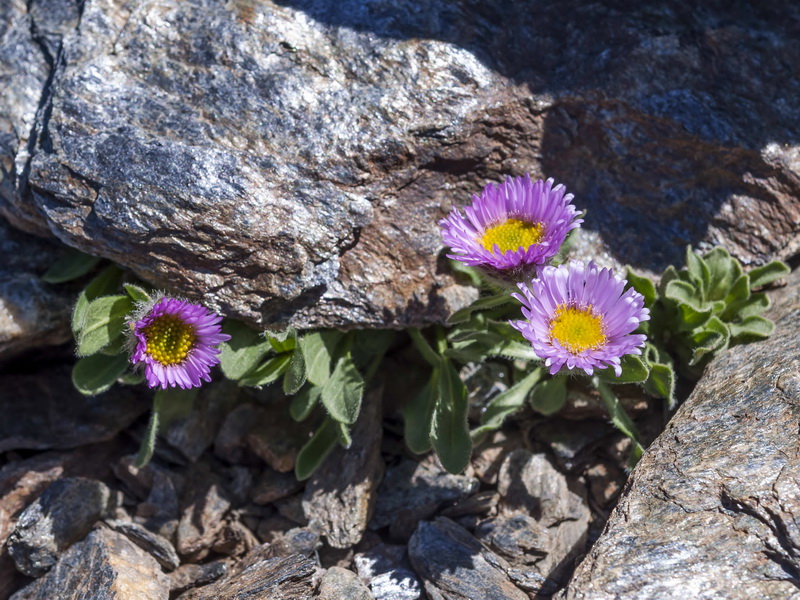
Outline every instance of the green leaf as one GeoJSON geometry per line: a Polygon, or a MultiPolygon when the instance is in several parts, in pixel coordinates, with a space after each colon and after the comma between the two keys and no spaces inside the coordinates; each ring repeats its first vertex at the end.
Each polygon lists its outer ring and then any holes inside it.
{"type": "Polygon", "coordinates": [[[686,263],[688,272],[692,274],[701,284],[702,295],[701,302],[704,301],[711,284],[710,268],[700,255],[692,250],[690,244],[686,249],[686,263]]]}
{"type": "Polygon", "coordinates": [[[710,284],[707,296],[708,301],[724,300],[730,291],[733,284],[742,274],[742,269],[740,263],[734,258],[722,247],[715,247],[703,257],[708,265],[710,272],[710,284]]]}
{"type": "Polygon", "coordinates": [[[738,323],[728,323],[730,330],[733,343],[746,343],[765,339],[773,333],[775,326],[773,322],[760,316],[750,316],[738,323]]]}
{"type": "Polygon", "coordinates": [[[669,410],[673,410],[677,402],[674,392],[675,390],[675,377],[673,368],[666,364],[656,363],[650,365],[650,374],[644,386],[645,391],[655,397],[666,399],[669,410]]]}
{"type": "Polygon", "coordinates": [[[159,389],[155,391],[154,406],[158,408],[159,423],[159,427],[162,431],[166,431],[173,422],[187,416],[191,413],[200,390],[200,388],[191,388],[187,389],[173,388],[159,389]]]}
{"type": "Polygon", "coordinates": [[[123,335],[126,317],[133,310],[133,304],[128,296],[117,295],[115,296],[105,296],[91,301],[85,309],[83,318],[84,323],[77,337],[77,355],[82,356],[88,356],[96,353],[119,337],[123,335]]]}
{"type": "Polygon", "coordinates": [[[454,324],[466,321],[470,318],[473,312],[497,307],[509,303],[512,299],[508,293],[493,295],[479,298],[468,306],[457,311],[450,316],[447,321],[448,324],[454,324]]]}
{"type": "Polygon", "coordinates": [[[689,364],[691,366],[697,365],[705,358],[709,358],[714,355],[725,350],[728,347],[730,339],[730,331],[726,325],[717,317],[712,317],[703,327],[692,335],[692,340],[695,346],[689,364]]]}
{"type": "Polygon", "coordinates": [[[220,364],[224,375],[230,380],[238,381],[253,371],[271,349],[270,343],[261,336],[259,332],[240,321],[229,319],[225,319],[222,324],[222,332],[229,335],[231,339],[219,345],[220,353],[220,364]]]}
{"type": "Polygon", "coordinates": [[[148,303],[152,301],[150,294],[145,289],[140,286],[129,283],[124,283],[123,288],[132,300],[137,303],[148,303]]]}
{"type": "Polygon", "coordinates": [[[74,336],[77,338],[86,321],[86,310],[90,302],[102,296],[109,294],[117,289],[123,273],[121,269],[115,265],[110,265],[91,281],[83,291],[78,296],[73,312],[71,324],[74,336]]]}
{"type": "Polygon", "coordinates": [[[276,332],[265,331],[266,338],[276,353],[292,352],[297,346],[297,331],[291,326],[284,331],[276,332]]]}
{"type": "Polygon", "coordinates": [[[693,330],[707,322],[713,314],[714,310],[714,305],[708,306],[701,309],[686,303],[679,303],[677,309],[680,322],[676,324],[678,330],[685,331],[693,330]]]}
{"type": "Polygon", "coordinates": [[[337,435],[340,445],[346,449],[350,448],[352,444],[352,438],[349,427],[348,425],[338,422],[336,422],[337,431],[337,435]]]}
{"type": "Polygon", "coordinates": [[[476,270],[457,260],[450,260],[451,269],[457,274],[467,279],[472,286],[479,287],[482,285],[482,279],[476,270]]]}
{"type": "Polygon", "coordinates": [[[414,344],[422,356],[433,368],[437,368],[441,365],[442,359],[440,355],[435,351],[425,339],[419,329],[411,328],[408,332],[414,344]]]}
{"type": "Polygon", "coordinates": [[[737,279],[733,284],[722,305],[723,311],[715,311],[724,313],[724,310],[733,303],[746,301],[750,296],[751,286],[748,275],[744,274],[737,279]]]}
{"type": "Polygon", "coordinates": [[[302,351],[299,347],[292,351],[290,362],[283,379],[283,390],[286,395],[293,395],[297,393],[306,382],[305,359],[302,351]]]}
{"type": "Polygon", "coordinates": [[[660,281],[658,285],[658,293],[661,297],[665,295],[666,286],[673,280],[679,279],[678,271],[676,270],[674,266],[671,265],[666,268],[661,277],[660,281]]]}
{"type": "Polygon", "coordinates": [[[528,361],[538,361],[539,357],[535,353],[529,343],[511,339],[507,339],[494,345],[486,350],[486,356],[501,356],[510,359],[518,359],[528,361]]]}
{"type": "Polygon", "coordinates": [[[154,451],[157,435],[159,428],[159,420],[161,407],[159,405],[160,398],[157,394],[154,398],[153,408],[150,419],[144,436],[141,441],[139,450],[132,465],[136,468],[142,468],[150,462],[154,451]]]}
{"type": "Polygon", "coordinates": [[[772,305],[769,296],[763,292],[757,292],[752,294],[748,300],[735,303],[729,306],[725,313],[726,321],[732,321],[738,319],[742,320],[748,317],[762,314],[772,305]]]}
{"type": "Polygon", "coordinates": [[[558,412],[565,405],[567,397],[567,378],[564,376],[558,376],[542,381],[533,391],[531,398],[531,405],[533,409],[542,414],[547,416],[558,412]]]}
{"type": "Polygon", "coordinates": [[[335,330],[307,333],[298,341],[304,355],[307,380],[317,386],[324,386],[330,377],[332,357],[344,334],[335,330]]]}
{"type": "Polygon", "coordinates": [[[304,446],[299,451],[295,465],[295,475],[298,480],[302,481],[310,477],[314,472],[322,463],[337,443],[339,439],[339,429],[334,421],[330,418],[326,418],[314,434],[304,446]]]}
{"type": "Polygon", "coordinates": [[[118,379],[119,383],[126,385],[138,385],[144,382],[145,378],[142,373],[132,372],[128,372],[121,375],[118,379]]]}
{"type": "Polygon", "coordinates": [[[422,454],[430,450],[432,446],[431,437],[434,410],[438,401],[440,369],[433,369],[430,378],[423,388],[402,411],[404,422],[404,436],[406,444],[411,451],[416,454],[422,454]]]}
{"type": "Polygon", "coordinates": [[[647,277],[638,275],[628,266],[626,279],[630,287],[632,287],[644,297],[644,303],[648,308],[653,306],[657,299],[657,293],[654,283],[647,277]]]}
{"type": "Polygon", "coordinates": [[[679,280],[672,280],[666,286],[664,296],[679,303],[686,304],[699,310],[702,305],[702,299],[700,291],[687,282],[679,280]]]}
{"type": "Polygon", "coordinates": [[[543,374],[543,368],[537,367],[521,380],[503,392],[494,397],[487,405],[481,416],[481,425],[470,433],[474,441],[486,433],[498,429],[506,418],[523,406],[528,395],[534,385],[539,382],[543,374]]]}
{"type": "Polygon", "coordinates": [[[240,386],[262,386],[270,384],[278,380],[285,372],[288,368],[292,355],[288,353],[284,353],[270,358],[243,377],[238,382],[240,386]]]}
{"type": "Polygon", "coordinates": [[[625,411],[618,398],[607,384],[598,377],[592,377],[592,382],[598,391],[609,413],[612,423],[615,427],[632,441],[632,447],[631,456],[629,462],[629,467],[633,466],[643,454],[644,449],[642,445],[635,425],[628,415],[625,411]]]}
{"type": "Polygon", "coordinates": [[[445,469],[451,473],[460,473],[466,468],[471,454],[472,446],[467,424],[468,400],[468,393],[457,372],[449,361],[443,360],[441,377],[439,379],[439,397],[434,410],[431,440],[436,453],[445,469]]]}
{"type": "Polygon", "coordinates": [[[621,358],[620,365],[622,370],[621,375],[617,377],[613,368],[608,368],[597,371],[597,375],[606,382],[614,384],[635,383],[641,383],[647,380],[649,373],[649,369],[647,365],[638,355],[626,354],[621,358]]]}
{"type": "Polygon", "coordinates": [[[769,284],[792,272],[788,265],[780,261],[773,261],[769,263],[751,270],[749,274],[751,289],[758,288],[769,284]]]}
{"type": "Polygon", "coordinates": [[[91,256],[72,248],[67,248],[62,256],[42,275],[41,279],[48,283],[55,284],[67,282],[83,276],[90,272],[102,259],[99,257],[91,256]]]}
{"type": "Polygon", "coordinates": [[[350,352],[338,359],[334,370],[326,384],[322,387],[321,400],[331,417],[336,421],[347,424],[354,424],[359,414],[364,390],[364,382],[352,359],[350,352]]]}
{"type": "Polygon", "coordinates": [[[290,405],[290,414],[295,421],[302,421],[307,418],[318,403],[320,398],[322,389],[320,387],[312,385],[307,385],[300,390],[292,399],[290,405]]]}
{"type": "Polygon", "coordinates": [[[75,364],[72,371],[72,380],[75,387],[79,392],[85,395],[94,395],[99,394],[107,390],[123,375],[130,365],[128,357],[123,354],[112,356],[99,354],[79,359],[75,364]]]}

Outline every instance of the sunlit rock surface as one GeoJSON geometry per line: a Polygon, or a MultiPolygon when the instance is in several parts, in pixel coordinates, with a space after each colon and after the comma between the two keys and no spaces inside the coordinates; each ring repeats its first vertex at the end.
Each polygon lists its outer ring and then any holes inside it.
{"type": "Polygon", "coordinates": [[[441,320],[473,296],[450,276],[435,221],[506,173],[552,176],[576,193],[576,206],[588,209],[580,253],[610,264],[628,263],[652,271],[681,260],[683,246],[722,243],[748,264],[797,253],[800,216],[800,86],[793,65],[800,64],[800,47],[791,31],[799,11],[790,1],[762,6],[716,2],[694,12],[682,2],[646,2],[624,7],[608,2],[369,1],[136,0],[12,0],[0,9],[0,75],[4,102],[0,105],[0,211],[20,228],[50,233],[71,245],[129,266],[146,280],[203,301],[226,314],[262,323],[290,322],[298,326],[401,326],[441,320]]]}
{"type": "Polygon", "coordinates": [[[577,570],[561,600],[620,598],[642,600],[698,598],[800,598],[800,460],[797,435],[800,421],[800,271],[793,272],[788,287],[775,293],[777,301],[770,315],[777,323],[776,331],[768,341],[732,348],[711,363],[696,389],[641,460],[600,538],[577,570]]]}

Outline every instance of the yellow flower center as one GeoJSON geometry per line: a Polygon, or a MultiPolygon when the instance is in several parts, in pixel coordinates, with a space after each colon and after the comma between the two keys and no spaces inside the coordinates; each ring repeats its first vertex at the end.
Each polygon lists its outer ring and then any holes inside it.
{"type": "Polygon", "coordinates": [[[484,248],[489,251],[493,251],[494,245],[498,246],[501,252],[523,248],[527,248],[540,242],[543,234],[543,223],[533,223],[513,218],[511,218],[502,223],[486,230],[480,241],[484,248]]]}
{"type": "Polygon", "coordinates": [[[556,308],[555,316],[550,323],[550,335],[572,354],[577,354],[588,349],[596,349],[602,346],[606,341],[602,318],[593,313],[591,305],[586,308],[569,307],[563,304],[556,308]]]}
{"type": "Polygon", "coordinates": [[[146,341],[146,353],[165,367],[183,362],[197,339],[194,327],[175,315],[166,314],[158,317],[149,325],[142,330],[146,341]]]}

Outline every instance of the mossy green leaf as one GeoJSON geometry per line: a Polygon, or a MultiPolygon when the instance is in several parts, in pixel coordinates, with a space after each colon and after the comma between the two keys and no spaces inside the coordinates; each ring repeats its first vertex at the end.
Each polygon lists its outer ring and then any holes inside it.
{"type": "Polygon", "coordinates": [[[116,339],[123,335],[126,318],[133,308],[133,303],[127,295],[116,295],[114,296],[106,296],[90,301],[84,310],[83,325],[77,336],[77,355],[82,356],[88,356],[96,353],[116,339]]]}
{"type": "Polygon", "coordinates": [[[100,354],[80,358],[75,364],[72,371],[72,380],[75,387],[80,393],[88,396],[99,394],[109,389],[128,369],[131,365],[127,356],[122,354],[111,356],[100,354]]]}

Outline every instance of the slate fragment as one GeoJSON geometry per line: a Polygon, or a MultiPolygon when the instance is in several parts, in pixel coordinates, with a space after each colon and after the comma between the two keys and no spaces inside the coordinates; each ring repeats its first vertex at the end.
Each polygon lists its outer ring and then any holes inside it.
{"type": "Polygon", "coordinates": [[[505,573],[508,566],[501,558],[485,548],[463,528],[447,518],[441,517],[432,522],[421,522],[409,542],[409,556],[414,569],[423,579],[428,596],[437,600],[473,600],[477,598],[488,600],[528,600],[528,595],[513,584],[505,573]]]}
{"type": "Polygon", "coordinates": [[[225,575],[228,571],[229,567],[227,562],[222,560],[207,563],[197,564],[189,563],[181,565],[178,569],[169,574],[170,584],[170,594],[178,594],[194,587],[199,587],[212,583],[225,575]]]}
{"type": "Polygon", "coordinates": [[[353,560],[359,576],[362,581],[366,582],[376,600],[416,600],[424,595],[423,587],[416,574],[411,570],[411,566],[406,555],[406,546],[379,543],[368,550],[356,554],[353,560]]]}
{"type": "Polygon", "coordinates": [[[190,590],[178,596],[179,600],[236,600],[266,598],[273,600],[306,600],[312,597],[314,562],[299,555],[293,555],[286,557],[273,557],[267,544],[255,548],[231,569],[226,576],[209,585],[190,590]]]}
{"type": "Polygon", "coordinates": [[[330,546],[337,548],[347,548],[358,543],[366,530],[376,502],[376,491],[383,475],[384,466],[380,451],[382,436],[382,388],[373,388],[365,394],[359,418],[352,431],[352,446],[347,449],[337,446],[307,482],[303,498],[303,510],[310,523],[318,526],[330,546]]]}
{"type": "Polygon", "coordinates": [[[465,475],[453,475],[448,473],[430,456],[420,462],[406,459],[388,470],[378,492],[375,514],[370,522],[370,529],[377,529],[391,525],[390,531],[396,539],[408,539],[415,529],[419,521],[431,517],[445,502],[454,502],[471,495],[478,489],[479,483],[475,478],[465,475]]]}
{"type": "Polygon", "coordinates": [[[150,531],[137,523],[118,520],[107,520],[106,522],[113,530],[123,534],[134,543],[154,557],[163,568],[167,571],[173,571],[178,568],[180,564],[180,560],[172,543],[164,537],[150,531]]]}
{"type": "Polygon", "coordinates": [[[127,386],[115,386],[105,393],[95,396],[85,396],[74,389],[71,379],[71,366],[65,365],[51,368],[30,375],[0,375],[0,387],[4,391],[0,398],[0,411],[3,415],[0,425],[0,452],[18,449],[67,449],[111,439],[151,408],[152,400],[141,390],[127,386]]]}
{"type": "Polygon", "coordinates": [[[771,292],[775,303],[767,315],[776,321],[776,330],[768,340],[729,349],[710,363],[690,397],[679,409],[657,440],[650,446],[632,474],[604,530],[559,598],[633,597],[644,600],[678,600],[690,593],[693,597],[741,599],[762,598],[797,598],[800,585],[800,488],[797,475],[800,471],[796,434],[800,424],[800,271],[793,271],[785,288],[771,292]]]}
{"type": "Polygon", "coordinates": [[[376,600],[370,592],[368,588],[361,582],[356,574],[349,570],[339,567],[330,567],[322,577],[320,583],[317,597],[320,600],[340,600],[344,599],[353,600],[376,600]]]}
{"type": "Polygon", "coordinates": [[[101,527],[91,532],[83,541],[75,544],[65,552],[48,573],[13,595],[10,600],[84,600],[88,598],[95,600],[167,600],[169,596],[169,580],[153,557],[134,544],[123,534],[101,527]]]}
{"type": "Polygon", "coordinates": [[[65,478],[54,481],[36,501],[23,511],[7,541],[9,552],[20,572],[32,577],[42,576],[56,563],[61,553],[74,543],[82,539],[102,517],[113,511],[114,500],[108,487],[99,481],[82,478],[65,478]]]}
{"type": "Polygon", "coordinates": [[[232,506],[219,478],[210,471],[205,465],[199,464],[190,477],[185,490],[182,505],[182,511],[176,534],[176,545],[178,553],[197,561],[207,556],[219,533],[225,526],[224,517],[232,506]]]}

